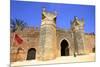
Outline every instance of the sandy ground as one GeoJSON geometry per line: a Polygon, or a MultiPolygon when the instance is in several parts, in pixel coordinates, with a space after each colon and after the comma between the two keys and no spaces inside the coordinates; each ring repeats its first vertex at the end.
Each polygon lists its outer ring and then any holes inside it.
{"type": "Polygon", "coordinates": [[[70,56],[57,57],[55,60],[43,61],[33,60],[27,61],[23,61],[15,62],[11,63],[11,67],[16,67],[14,66],[20,67],[18,66],[22,67],[30,65],[36,65],[40,64],[38,65],[43,64],[53,64],[57,63],[55,64],[62,63],[68,63],[81,62],[91,62],[95,61],[95,54],[93,53],[88,54],[90,55],[81,55],[76,57],[70,56]]]}

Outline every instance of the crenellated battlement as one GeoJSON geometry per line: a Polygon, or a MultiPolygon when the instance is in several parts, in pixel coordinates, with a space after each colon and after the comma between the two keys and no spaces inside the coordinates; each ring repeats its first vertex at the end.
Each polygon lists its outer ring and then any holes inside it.
{"type": "Polygon", "coordinates": [[[44,9],[43,7],[42,17],[42,21],[41,25],[47,24],[51,24],[56,25],[56,23],[55,19],[57,16],[56,10],[55,12],[46,11],[45,7],[44,9]]]}

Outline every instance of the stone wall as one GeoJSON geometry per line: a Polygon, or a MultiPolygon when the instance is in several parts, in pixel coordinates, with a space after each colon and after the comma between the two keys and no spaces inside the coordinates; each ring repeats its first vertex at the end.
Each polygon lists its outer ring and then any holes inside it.
{"type": "MultiPolygon", "coordinates": [[[[11,33],[11,53],[10,51],[11,59],[10,57],[12,63],[12,61],[20,61],[28,59],[27,58],[27,54],[29,49],[34,48],[36,49],[36,52],[38,47],[39,41],[39,31],[33,31],[29,29],[26,30],[25,28],[25,30],[17,32],[15,33],[24,41],[20,44],[18,44],[14,38],[14,34],[13,36],[14,33],[11,33]],[[18,54],[18,49],[20,48],[24,49],[22,51],[24,52],[19,52],[18,54]],[[21,57],[22,55],[22,59],[21,57]],[[20,59],[21,60],[19,60],[19,59],[20,59]]],[[[32,27],[32,29],[33,29],[33,28],[32,27]]],[[[36,56],[36,58],[37,58],[37,57],[36,56]]]]}
{"type": "Polygon", "coordinates": [[[90,53],[95,52],[95,35],[93,34],[85,34],[85,52],[86,54],[90,53]]]}
{"type": "Polygon", "coordinates": [[[57,56],[61,56],[61,44],[62,40],[64,40],[65,39],[68,43],[69,48],[69,52],[70,56],[74,54],[74,46],[75,48],[74,44],[73,33],[69,30],[59,30],[58,28],[57,33],[57,46],[59,47],[57,47],[59,51],[59,55],[57,56]]]}
{"type": "MultiPolygon", "coordinates": [[[[38,56],[38,52],[37,54],[38,50],[40,53],[41,51],[39,48],[39,41],[40,35],[39,37],[40,33],[39,30],[36,30],[32,31],[32,30],[29,32],[27,32],[27,30],[30,31],[28,29],[22,32],[21,30],[21,32],[17,32],[18,35],[23,39],[23,43],[22,44],[18,44],[14,42],[13,41],[13,33],[11,33],[11,51],[10,49],[11,52],[10,53],[11,57],[10,55],[11,59],[11,62],[20,61],[26,60],[27,58],[28,50],[32,48],[35,48],[36,50],[36,59],[40,58],[38,56]],[[19,51],[19,54],[18,52],[18,48],[22,48],[22,51],[19,51]]],[[[54,51],[50,53],[54,53],[55,55],[55,57],[57,57],[61,56],[61,43],[63,39],[64,41],[64,39],[68,42],[69,46],[69,51],[70,55],[73,55],[74,53],[75,44],[74,43],[74,38],[72,37],[74,37],[72,32],[69,30],[65,30],[57,29],[56,32],[57,43],[56,46],[52,45],[51,47],[55,47],[54,51]],[[56,52],[57,50],[57,54],[56,52]]],[[[95,47],[95,35],[91,34],[85,34],[85,53],[88,54],[93,52],[93,48],[95,47]]],[[[53,40],[54,43],[54,38],[54,37],[50,37],[48,38],[53,38],[53,39],[50,40],[53,40]]],[[[49,33],[48,31],[49,34],[47,36],[51,35],[50,31],[49,33]]],[[[46,50],[48,50],[47,47],[46,50]]]]}

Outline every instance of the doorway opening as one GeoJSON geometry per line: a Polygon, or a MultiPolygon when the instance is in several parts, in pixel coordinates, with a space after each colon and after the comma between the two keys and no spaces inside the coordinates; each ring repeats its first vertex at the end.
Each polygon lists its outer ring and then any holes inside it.
{"type": "Polygon", "coordinates": [[[69,56],[69,46],[68,42],[64,39],[63,41],[62,39],[61,46],[61,56],[69,56]]]}
{"type": "Polygon", "coordinates": [[[34,60],[36,57],[36,49],[34,48],[30,48],[28,51],[27,56],[27,60],[34,60]]]}

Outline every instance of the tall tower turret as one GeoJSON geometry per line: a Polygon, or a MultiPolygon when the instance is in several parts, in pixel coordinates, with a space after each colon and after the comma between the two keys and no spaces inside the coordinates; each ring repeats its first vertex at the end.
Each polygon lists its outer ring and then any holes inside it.
{"type": "Polygon", "coordinates": [[[42,19],[40,33],[40,38],[39,42],[40,40],[39,45],[39,50],[38,55],[39,53],[38,59],[41,60],[48,60],[56,58],[57,52],[56,38],[56,20],[55,22],[56,17],[56,13],[48,12],[47,12],[44,8],[42,14],[42,19]]]}
{"type": "Polygon", "coordinates": [[[71,24],[72,24],[71,28],[72,26],[72,30],[74,35],[74,41],[75,51],[74,49],[75,53],[80,54],[84,54],[84,20],[82,19],[80,20],[76,17],[74,17],[74,19],[71,24]]]}

